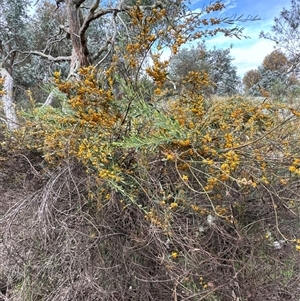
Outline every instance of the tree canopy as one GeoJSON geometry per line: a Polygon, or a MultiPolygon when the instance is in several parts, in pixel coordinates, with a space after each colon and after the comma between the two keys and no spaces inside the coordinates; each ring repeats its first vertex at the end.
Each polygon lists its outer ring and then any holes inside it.
{"type": "Polygon", "coordinates": [[[290,73],[290,69],[291,63],[288,58],[284,53],[279,50],[274,50],[269,54],[265,57],[261,65],[255,70],[251,70],[246,73],[243,78],[243,82],[245,86],[247,93],[258,96],[262,94],[261,91],[268,91],[267,95],[268,94],[272,94],[276,99],[282,99],[289,94],[293,94],[293,91],[299,86],[299,82],[293,73],[290,73]]]}
{"type": "Polygon", "coordinates": [[[283,8],[279,16],[274,19],[274,24],[271,29],[271,32],[269,33],[262,31],[260,35],[262,37],[276,42],[277,47],[282,49],[282,50],[286,51],[290,61],[293,65],[293,69],[298,69],[300,61],[300,46],[299,42],[300,34],[300,0],[291,0],[291,4],[289,8],[283,8]]]}
{"type": "Polygon", "coordinates": [[[176,82],[181,83],[190,71],[205,72],[209,74],[209,77],[212,84],[210,88],[206,89],[206,93],[221,95],[232,95],[237,93],[239,80],[237,75],[236,68],[232,63],[232,58],[230,55],[230,48],[226,49],[216,49],[208,50],[204,43],[203,43],[189,49],[182,49],[172,58],[170,66],[170,77],[176,82]]]}

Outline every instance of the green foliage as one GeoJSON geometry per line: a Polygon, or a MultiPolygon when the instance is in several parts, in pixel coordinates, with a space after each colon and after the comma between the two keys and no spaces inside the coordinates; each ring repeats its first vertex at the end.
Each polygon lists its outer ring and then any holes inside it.
{"type": "Polygon", "coordinates": [[[259,83],[261,75],[260,74],[258,71],[253,69],[246,72],[243,78],[243,82],[246,90],[248,90],[259,83]]]}
{"type": "Polygon", "coordinates": [[[182,49],[177,55],[172,58],[170,66],[170,75],[172,79],[180,85],[184,77],[187,75],[189,71],[203,71],[209,74],[211,82],[214,84],[205,90],[209,94],[226,95],[232,95],[237,93],[237,88],[239,81],[236,71],[236,69],[232,64],[232,57],[230,57],[230,48],[226,49],[216,49],[208,50],[205,44],[203,43],[190,49],[182,49]]]}
{"type": "MultiPolygon", "coordinates": [[[[285,54],[284,54],[278,50],[275,50],[264,58],[262,65],[256,70],[251,70],[247,72],[244,76],[243,80],[245,87],[247,93],[254,96],[267,96],[271,95],[275,100],[282,101],[288,98],[291,103],[291,93],[289,93],[289,87],[300,85],[297,77],[289,72],[290,68],[290,63],[285,54]]],[[[295,91],[292,87],[291,89],[295,91]]]]}
{"type": "Polygon", "coordinates": [[[0,54],[0,60],[3,68],[5,68],[13,78],[14,82],[14,95],[12,95],[15,102],[20,106],[24,105],[26,101],[26,90],[33,87],[37,88],[37,83],[41,82],[42,76],[34,59],[30,59],[26,53],[35,42],[34,41],[38,26],[34,27],[34,33],[31,28],[29,13],[29,8],[32,1],[24,0],[17,1],[15,0],[5,0],[0,3],[0,54]]]}
{"type": "Polygon", "coordinates": [[[299,0],[291,0],[289,8],[283,8],[278,17],[274,18],[274,24],[271,29],[271,33],[266,33],[262,31],[260,36],[275,42],[279,48],[284,50],[287,54],[292,65],[294,70],[299,70],[299,35],[300,31],[299,24],[299,20],[300,5],[299,0]]]}
{"type": "MultiPolygon", "coordinates": [[[[186,38],[185,33],[178,30],[167,38],[163,30],[159,40],[153,34],[163,25],[167,12],[162,8],[152,7],[146,12],[134,5],[128,13],[135,32],[128,43],[110,53],[110,63],[82,68],[70,80],[65,80],[62,72],[54,72],[52,82],[55,86],[56,96],[61,99],[62,107],[38,106],[29,92],[30,108],[21,114],[24,123],[18,130],[5,133],[0,146],[1,164],[0,195],[8,195],[4,189],[14,187],[10,175],[14,169],[14,181],[19,184],[19,201],[0,221],[0,232],[5,247],[0,244],[0,254],[4,261],[3,273],[10,281],[12,300],[50,301],[81,300],[92,301],[147,300],[191,300],[248,299],[265,300],[267,295],[271,298],[293,298],[293,292],[299,287],[299,257],[300,243],[299,220],[300,208],[299,199],[300,153],[299,138],[300,112],[295,108],[268,100],[260,101],[238,96],[214,99],[206,97],[204,91],[209,91],[212,85],[210,67],[199,60],[199,69],[190,69],[182,75],[180,89],[172,91],[168,82],[168,61],[162,59],[159,48],[167,42],[175,55],[186,38]],[[154,48],[153,64],[143,69],[143,55],[154,48]],[[120,63],[130,70],[120,77],[120,63]]],[[[230,66],[229,51],[213,51],[212,61],[227,70],[230,66]]],[[[203,10],[202,14],[222,10],[223,6],[219,1],[203,10]]],[[[204,19],[197,25],[219,24],[221,19],[204,19]]],[[[189,23],[179,14],[177,22],[185,28],[189,23]]],[[[199,31],[198,35],[209,34],[209,31],[199,31]]],[[[238,28],[231,33],[239,33],[238,28]]]]}
{"type": "Polygon", "coordinates": [[[15,45],[11,48],[19,47],[17,49],[21,50],[24,42],[26,42],[26,37],[24,34],[24,29],[26,29],[26,22],[23,21],[27,16],[27,8],[30,2],[26,0],[19,1],[13,0],[6,0],[1,2],[1,7],[0,5],[1,15],[0,23],[1,41],[3,43],[7,43],[11,38],[14,42],[10,45],[15,45]]]}
{"type": "MultiPolygon", "coordinates": [[[[25,233],[21,231],[14,235],[25,236],[30,243],[20,247],[18,240],[10,241],[13,250],[31,248],[25,260],[27,266],[18,277],[21,284],[15,288],[14,296],[24,296],[30,292],[34,301],[44,295],[67,297],[57,284],[66,275],[71,259],[72,277],[82,275],[82,268],[89,276],[89,282],[84,278],[81,285],[88,291],[84,297],[89,300],[95,299],[94,284],[106,290],[110,300],[114,300],[115,290],[110,285],[118,286],[117,293],[126,296],[129,282],[135,288],[128,294],[139,301],[146,292],[158,300],[164,300],[170,295],[175,276],[182,295],[193,300],[204,298],[214,299],[219,295],[232,295],[232,288],[222,285],[239,272],[238,282],[241,288],[241,297],[254,293],[248,276],[261,275],[255,283],[259,298],[266,295],[265,284],[276,285],[271,289],[277,294],[285,284],[294,285],[297,269],[291,269],[289,262],[278,274],[273,267],[280,268],[272,246],[276,241],[286,240],[290,260],[296,265],[297,239],[299,235],[295,222],[299,212],[297,193],[293,188],[299,177],[299,134],[294,129],[299,127],[299,111],[287,119],[280,117],[281,106],[254,102],[238,97],[206,101],[198,87],[206,85],[206,78],[192,71],[189,75],[196,87],[187,78],[184,92],[175,98],[161,102],[159,97],[153,99],[151,104],[144,100],[143,85],[137,90],[129,86],[123,86],[124,95],[122,99],[114,98],[106,78],[97,73],[94,68],[80,70],[81,80],[70,83],[62,80],[57,72],[54,81],[68,99],[63,111],[49,107],[37,108],[23,116],[27,121],[22,128],[14,133],[14,138],[1,145],[3,150],[18,153],[34,153],[43,156],[43,163],[35,166],[32,171],[47,178],[42,190],[34,196],[33,213],[26,217],[27,201],[18,208],[21,222],[28,225],[42,220],[45,230],[35,227],[25,233]],[[127,267],[138,276],[132,281],[126,272],[118,272],[125,282],[120,281],[114,270],[109,268],[112,264],[127,267]],[[164,282],[157,282],[154,289],[146,288],[139,279],[151,279],[153,273],[164,282]],[[28,278],[33,265],[39,272],[38,277],[28,278]],[[99,269],[96,276],[87,268],[91,265],[99,269]],[[55,249],[51,255],[44,251],[50,247],[55,249]],[[33,280],[37,289],[31,289],[29,285],[33,280]],[[49,262],[39,266],[40,260],[49,262]]],[[[80,293],[67,279],[63,285],[79,299],[80,293]]],[[[104,298],[101,293],[97,300],[104,298]]]]}
{"type": "Polygon", "coordinates": [[[262,65],[263,66],[265,70],[276,71],[287,72],[289,68],[289,63],[287,58],[285,54],[278,50],[274,50],[274,51],[267,55],[264,59],[262,65]]]}

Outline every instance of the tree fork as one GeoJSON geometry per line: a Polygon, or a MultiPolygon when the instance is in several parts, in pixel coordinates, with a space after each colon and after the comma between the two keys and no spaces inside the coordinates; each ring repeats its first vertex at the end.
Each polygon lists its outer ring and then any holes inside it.
{"type": "Polygon", "coordinates": [[[67,11],[67,18],[69,22],[69,30],[70,36],[72,43],[73,48],[72,52],[71,59],[70,75],[75,74],[79,67],[83,67],[90,66],[91,62],[86,39],[85,34],[81,32],[81,26],[83,23],[83,16],[79,6],[76,1],[69,0],[65,0],[67,11]]]}

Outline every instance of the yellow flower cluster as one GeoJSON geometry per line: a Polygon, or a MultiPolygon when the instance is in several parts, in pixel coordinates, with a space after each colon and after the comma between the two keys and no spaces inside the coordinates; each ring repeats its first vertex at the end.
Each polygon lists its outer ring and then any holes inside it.
{"type": "Polygon", "coordinates": [[[229,208],[224,206],[219,205],[218,204],[215,208],[216,213],[220,216],[228,216],[229,212],[229,208]]]}
{"type": "Polygon", "coordinates": [[[215,177],[209,177],[207,180],[207,186],[206,184],[205,189],[206,191],[210,191],[218,184],[219,180],[215,177]]]}
{"type": "Polygon", "coordinates": [[[220,2],[216,2],[216,3],[211,4],[208,6],[207,6],[205,10],[207,14],[208,13],[218,11],[220,11],[225,8],[225,5],[224,4],[220,2]]]}
{"type": "Polygon", "coordinates": [[[240,161],[238,154],[235,151],[231,150],[226,153],[225,154],[224,156],[226,160],[225,162],[227,163],[230,168],[230,170],[233,170],[239,165],[240,161]]]}
{"type": "Polygon", "coordinates": [[[297,174],[295,175],[300,175],[300,158],[296,158],[292,163],[293,164],[289,167],[289,171],[292,173],[297,174]]]}
{"type": "Polygon", "coordinates": [[[145,218],[148,221],[154,225],[164,230],[168,229],[168,217],[166,216],[161,216],[159,212],[156,209],[152,208],[151,208],[150,212],[146,213],[145,218]]]}
{"type": "MultiPolygon", "coordinates": [[[[122,117],[120,112],[121,108],[115,105],[116,100],[113,95],[112,88],[112,84],[113,70],[110,68],[103,72],[98,73],[94,67],[79,69],[80,80],[66,82],[60,78],[60,72],[54,72],[54,80],[57,86],[68,98],[67,109],[67,113],[57,112],[55,108],[48,107],[39,112],[38,108],[33,110],[36,117],[26,125],[34,135],[33,136],[38,138],[28,143],[30,149],[37,149],[43,152],[44,159],[53,164],[57,164],[59,160],[74,157],[84,164],[87,170],[95,173],[101,181],[105,180],[119,182],[122,180],[120,175],[122,168],[115,163],[111,142],[117,139],[122,131],[121,126],[122,117]]],[[[27,96],[31,98],[31,93],[27,96]]]]}
{"type": "Polygon", "coordinates": [[[174,251],[172,252],[171,253],[171,257],[174,259],[178,258],[178,252],[174,251]]]}
{"type": "MultiPolygon", "coordinates": [[[[262,146],[252,145],[251,141],[255,141],[259,135],[260,130],[266,131],[272,128],[274,124],[270,115],[263,105],[250,103],[239,99],[238,97],[217,102],[210,107],[203,98],[196,96],[201,94],[201,88],[194,89],[192,81],[187,80],[184,84],[184,95],[170,101],[167,113],[176,120],[188,139],[174,139],[169,147],[169,151],[176,149],[176,166],[182,180],[183,175],[188,176],[188,185],[199,183],[199,187],[209,193],[211,200],[215,197],[217,193],[221,193],[232,180],[245,190],[257,187],[258,183],[269,183],[268,172],[269,164],[266,160],[269,151],[267,143],[262,146]],[[193,108],[201,108],[201,114],[194,114],[193,108]],[[243,168],[245,166],[251,166],[247,174],[243,168]],[[244,155],[247,148],[247,156],[244,155]],[[207,110],[209,107],[214,109],[207,110]]],[[[299,161],[293,162],[290,172],[297,172],[299,161]]],[[[195,78],[196,74],[192,73],[191,78],[195,78]]],[[[167,157],[172,161],[172,156],[167,157]]]]}
{"type": "Polygon", "coordinates": [[[5,95],[6,92],[5,91],[3,88],[4,80],[4,78],[0,77],[0,97],[4,95],[5,95]]]}
{"type": "Polygon", "coordinates": [[[122,179],[117,173],[118,168],[116,167],[111,170],[105,169],[101,169],[98,174],[100,179],[102,179],[107,180],[105,179],[116,181],[114,182],[118,182],[122,180],[122,179]]]}
{"type": "MultiPolygon", "coordinates": [[[[159,23],[167,16],[167,9],[160,7],[154,7],[151,9],[143,10],[140,6],[140,1],[138,1],[135,6],[128,11],[127,12],[130,19],[130,23],[131,28],[135,33],[135,35],[131,37],[131,42],[126,45],[126,54],[120,53],[119,55],[123,57],[130,68],[137,70],[140,68],[143,63],[142,57],[145,57],[155,43],[158,51],[162,48],[158,39],[166,35],[167,30],[156,26],[159,23]]],[[[158,87],[162,87],[160,81],[164,79],[164,71],[160,72],[161,67],[165,68],[162,63],[157,63],[154,56],[154,66],[153,70],[149,69],[148,72],[154,79],[158,85],[158,87]]],[[[160,90],[157,89],[155,93],[159,94],[160,90]]]]}
{"type": "Polygon", "coordinates": [[[204,281],[203,277],[199,277],[199,284],[201,285],[202,289],[206,290],[208,287],[208,283],[204,282],[204,281]]]}
{"type": "Polygon", "coordinates": [[[188,176],[187,175],[183,175],[182,178],[183,181],[187,182],[188,180],[188,176]]]}
{"type": "Polygon", "coordinates": [[[173,152],[172,151],[168,151],[165,155],[166,156],[166,160],[171,161],[175,160],[176,158],[176,154],[173,152]]]}
{"type": "Polygon", "coordinates": [[[176,202],[172,202],[169,207],[169,208],[174,210],[175,209],[178,207],[178,203],[176,202]]]}
{"type": "Polygon", "coordinates": [[[205,113],[204,104],[204,98],[202,94],[203,87],[210,85],[209,77],[208,74],[202,72],[198,72],[190,71],[183,81],[184,93],[174,100],[169,104],[170,112],[169,112],[178,122],[182,127],[191,130],[195,130],[200,123],[205,113]]]}
{"type": "Polygon", "coordinates": [[[238,142],[238,137],[234,137],[232,133],[225,133],[224,138],[225,139],[224,148],[233,148],[239,145],[238,142]]]}
{"type": "Polygon", "coordinates": [[[161,88],[165,82],[167,77],[168,72],[167,69],[169,62],[165,60],[166,61],[160,61],[158,56],[156,54],[153,58],[153,66],[146,68],[146,71],[149,76],[152,77],[158,88],[161,88]]]}
{"type": "Polygon", "coordinates": [[[177,31],[173,30],[172,32],[174,33],[175,32],[177,33],[176,38],[175,37],[174,42],[171,48],[172,54],[177,54],[180,47],[182,45],[187,41],[187,39],[183,37],[183,35],[177,31]]]}
{"type": "Polygon", "coordinates": [[[205,216],[203,215],[207,215],[209,214],[209,210],[206,209],[202,207],[197,206],[199,205],[192,204],[191,206],[192,210],[198,213],[200,213],[198,214],[205,216]]]}
{"type": "Polygon", "coordinates": [[[212,85],[212,84],[209,78],[209,74],[203,71],[199,72],[200,71],[189,71],[188,73],[183,80],[184,85],[185,84],[189,91],[193,93],[193,94],[196,93],[196,95],[199,95],[199,92],[203,90],[203,87],[212,85]]]}
{"type": "Polygon", "coordinates": [[[300,239],[297,239],[296,242],[296,246],[295,246],[297,251],[300,251],[300,239]]]}

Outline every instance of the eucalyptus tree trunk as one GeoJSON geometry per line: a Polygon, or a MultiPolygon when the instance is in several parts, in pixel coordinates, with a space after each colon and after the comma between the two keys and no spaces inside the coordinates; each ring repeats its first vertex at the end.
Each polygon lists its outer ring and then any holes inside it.
{"type": "Polygon", "coordinates": [[[2,97],[3,111],[4,111],[6,124],[8,129],[11,130],[18,128],[18,120],[14,104],[13,103],[13,88],[14,82],[12,77],[9,73],[5,68],[1,68],[0,71],[0,75],[4,80],[3,86],[5,93],[2,97]]]}
{"type": "Polygon", "coordinates": [[[80,4],[85,1],[65,0],[66,5],[67,17],[69,24],[69,29],[68,29],[72,43],[72,47],[73,47],[72,51],[70,67],[70,75],[76,74],[76,71],[81,67],[89,66],[91,63],[85,35],[85,31],[82,31],[81,27],[83,23],[83,17],[80,4]]]}

